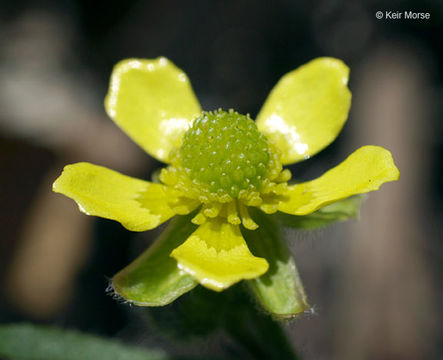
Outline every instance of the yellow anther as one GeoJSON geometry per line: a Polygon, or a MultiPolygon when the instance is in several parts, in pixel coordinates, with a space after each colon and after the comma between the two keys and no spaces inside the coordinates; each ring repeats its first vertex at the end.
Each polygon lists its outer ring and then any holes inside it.
{"type": "Polygon", "coordinates": [[[289,169],[284,169],[283,172],[282,170],[276,179],[276,182],[283,183],[283,182],[287,182],[291,179],[292,175],[289,169]]]}
{"type": "Polygon", "coordinates": [[[197,225],[201,225],[205,223],[207,219],[205,215],[201,212],[203,211],[201,209],[200,212],[190,221],[193,223],[197,225]]]}
{"type": "Polygon", "coordinates": [[[241,220],[237,212],[237,206],[236,201],[231,201],[233,202],[228,203],[226,207],[227,213],[227,218],[228,222],[232,224],[237,225],[241,223],[241,220]]]}
{"type": "Polygon", "coordinates": [[[250,216],[247,208],[244,204],[240,203],[238,204],[239,210],[239,211],[243,226],[248,229],[250,230],[254,230],[258,228],[258,225],[254,222],[250,216]]]}
{"type": "Polygon", "coordinates": [[[220,211],[222,208],[222,203],[218,202],[211,202],[211,203],[203,205],[203,213],[206,217],[213,218],[217,217],[219,215],[220,211]]]}

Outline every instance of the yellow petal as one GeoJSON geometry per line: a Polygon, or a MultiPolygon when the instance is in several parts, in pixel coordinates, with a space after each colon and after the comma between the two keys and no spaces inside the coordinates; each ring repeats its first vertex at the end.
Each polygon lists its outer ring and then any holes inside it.
{"type": "Polygon", "coordinates": [[[164,185],[152,183],[127,176],[106,168],[88,163],[76,163],[65,167],[63,172],[53,185],[53,191],[63,194],[76,201],[81,211],[88,215],[98,216],[118,221],[127,229],[133,231],[143,231],[153,229],[176,214],[169,206],[164,189],[164,185]]]}
{"type": "Polygon", "coordinates": [[[152,156],[161,161],[168,162],[170,151],[180,145],[182,135],[188,128],[193,119],[201,112],[200,106],[195,96],[186,74],[164,57],[153,60],[128,59],[122,61],[115,66],[111,77],[110,86],[105,102],[105,107],[108,114],[115,122],[123,130],[140,146],[152,156]]]}
{"type": "Polygon", "coordinates": [[[257,125],[259,129],[275,142],[282,153],[281,161],[284,165],[306,159],[323,149],[335,139],[341,130],[347,118],[351,102],[351,94],[347,86],[349,74],[349,68],[341,61],[337,59],[324,57],[315,59],[284,76],[273,89],[257,117],[257,125]]]}
{"type": "Polygon", "coordinates": [[[391,153],[387,150],[381,147],[375,146],[365,146],[360,148],[353,153],[342,163],[328,171],[320,177],[314,180],[290,186],[285,200],[280,203],[278,209],[283,212],[295,215],[303,215],[311,213],[326,205],[353,195],[377,190],[383,183],[398,180],[399,178],[399,172],[394,163],[391,153]]]}
{"type": "Polygon", "coordinates": [[[177,260],[180,268],[195,277],[200,283],[206,287],[216,291],[220,291],[243,279],[250,279],[255,278],[265,273],[268,268],[268,264],[266,260],[252,255],[248,248],[246,243],[241,234],[239,226],[228,223],[223,218],[217,218],[209,220],[198,228],[183,244],[172,251],[171,256],[177,260]]]}

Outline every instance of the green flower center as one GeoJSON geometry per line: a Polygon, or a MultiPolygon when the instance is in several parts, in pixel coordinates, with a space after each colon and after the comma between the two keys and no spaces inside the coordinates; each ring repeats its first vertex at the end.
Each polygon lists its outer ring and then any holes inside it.
{"type": "Polygon", "coordinates": [[[267,214],[277,212],[280,199],[286,193],[291,174],[289,170],[282,167],[279,151],[272,142],[259,132],[255,124],[249,117],[230,110],[229,112],[219,110],[214,112],[205,112],[195,119],[191,127],[184,135],[181,147],[171,153],[171,163],[160,171],[159,179],[165,186],[165,191],[179,192],[181,197],[168,203],[172,210],[178,214],[187,214],[187,207],[182,204],[191,201],[197,201],[201,203],[200,211],[191,221],[196,224],[201,225],[209,218],[223,217],[230,223],[236,225],[242,223],[247,229],[255,230],[258,226],[249,215],[248,206],[258,207],[267,214]]]}
{"type": "Polygon", "coordinates": [[[260,133],[253,120],[246,116],[233,111],[226,112],[220,110],[213,112],[204,112],[201,116],[194,120],[192,127],[186,132],[179,153],[183,167],[193,181],[206,185],[212,193],[225,193],[236,199],[241,190],[252,190],[259,189],[268,171],[270,156],[267,138],[260,133]]]}

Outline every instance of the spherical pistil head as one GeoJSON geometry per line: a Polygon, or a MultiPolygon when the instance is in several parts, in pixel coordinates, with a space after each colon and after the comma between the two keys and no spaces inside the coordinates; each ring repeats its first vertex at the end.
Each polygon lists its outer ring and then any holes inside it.
{"type": "Polygon", "coordinates": [[[258,190],[267,173],[270,155],[267,139],[257,128],[253,120],[246,116],[233,111],[226,112],[220,110],[213,112],[206,112],[194,120],[192,127],[186,132],[179,153],[183,167],[193,181],[208,188],[211,192],[219,194],[226,194],[235,199],[242,190],[258,190]]]}

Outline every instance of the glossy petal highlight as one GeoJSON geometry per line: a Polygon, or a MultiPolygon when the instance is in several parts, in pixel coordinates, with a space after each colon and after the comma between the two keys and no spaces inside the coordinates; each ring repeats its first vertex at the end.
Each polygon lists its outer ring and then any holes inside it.
{"type": "Polygon", "coordinates": [[[123,60],[115,66],[111,78],[109,90],[105,100],[105,107],[108,114],[115,122],[123,130],[139,145],[152,156],[163,162],[168,162],[170,151],[180,145],[182,137],[194,118],[201,112],[200,106],[195,96],[186,74],[164,57],[153,60],[145,60],[133,59],[123,60]]]}
{"type": "Polygon", "coordinates": [[[268,264],[265,259],[253,256],[249,250],[243,238],[238,225],[233,225],[220,218],[217,218],[209,220],[198,228],[183,244],[170,253],[178,262],[180,268],[195,277],[201,284],[210,289],[217,291],[221,291],[227,288],[233,284],[243,279],[251,279],[259,276],[266,272],[268,268],[268,264]]]}
{"type": "Polygon", "coordinates": [[[192,224],[190,216],[181,216],[173,219],[154,244],[135,260],[112,278],[112,286],[115,293],[131,303],[141,306],[162,306],[170,303],[183,294],[194,288],[198,283],[193,277],[179,269],[175,260],[169,256],[171,251],[179,245],[195,230],[196,226],[192,224]]]}
{"type": "Polygon", "coordinates": [[[88,215],[98,216],[118,221],[127,229],[133,231],[143,231],[155,228],[176,214],[169,206],[167,201],[172,201],[165,192],[163,185],[136,179],[106,168],[88,163],[77,163],[65,166],[61,176],[53,183],[53,191],[61,193],[77,202],[81,211],[88,215]]]}
{"type": "Polygon", "coordinates": [[[282,154],[281,160],[283,164],[289,164],[309,158],[330,144],[337,136],[341,130],[347,118],[351,102],[351,94],[347,86],[349,74],[349,69],[341,60],[326,57],[316,59],[283,76],[271,92],[257,117],[257,126],[262,132],[275,141],[282,154]]]}
{"type": "Polygon", "coordinates": [[[394,181],[399,179],[399,172],[394,163],[391,153],[387,150],[381,147],[375,146],[365,146],[360,148],[350,155],[347,159],[337,166],[328,171],[320,177],[314,180],[303,183],[293,185],[289,187],[286,199],[280,202],[277,210],[294,215],[304,215],[312,213],[321,207],[356,194],[366,193],[371,191],[378,190],[381,185],[386,182],[394,181]]]}

